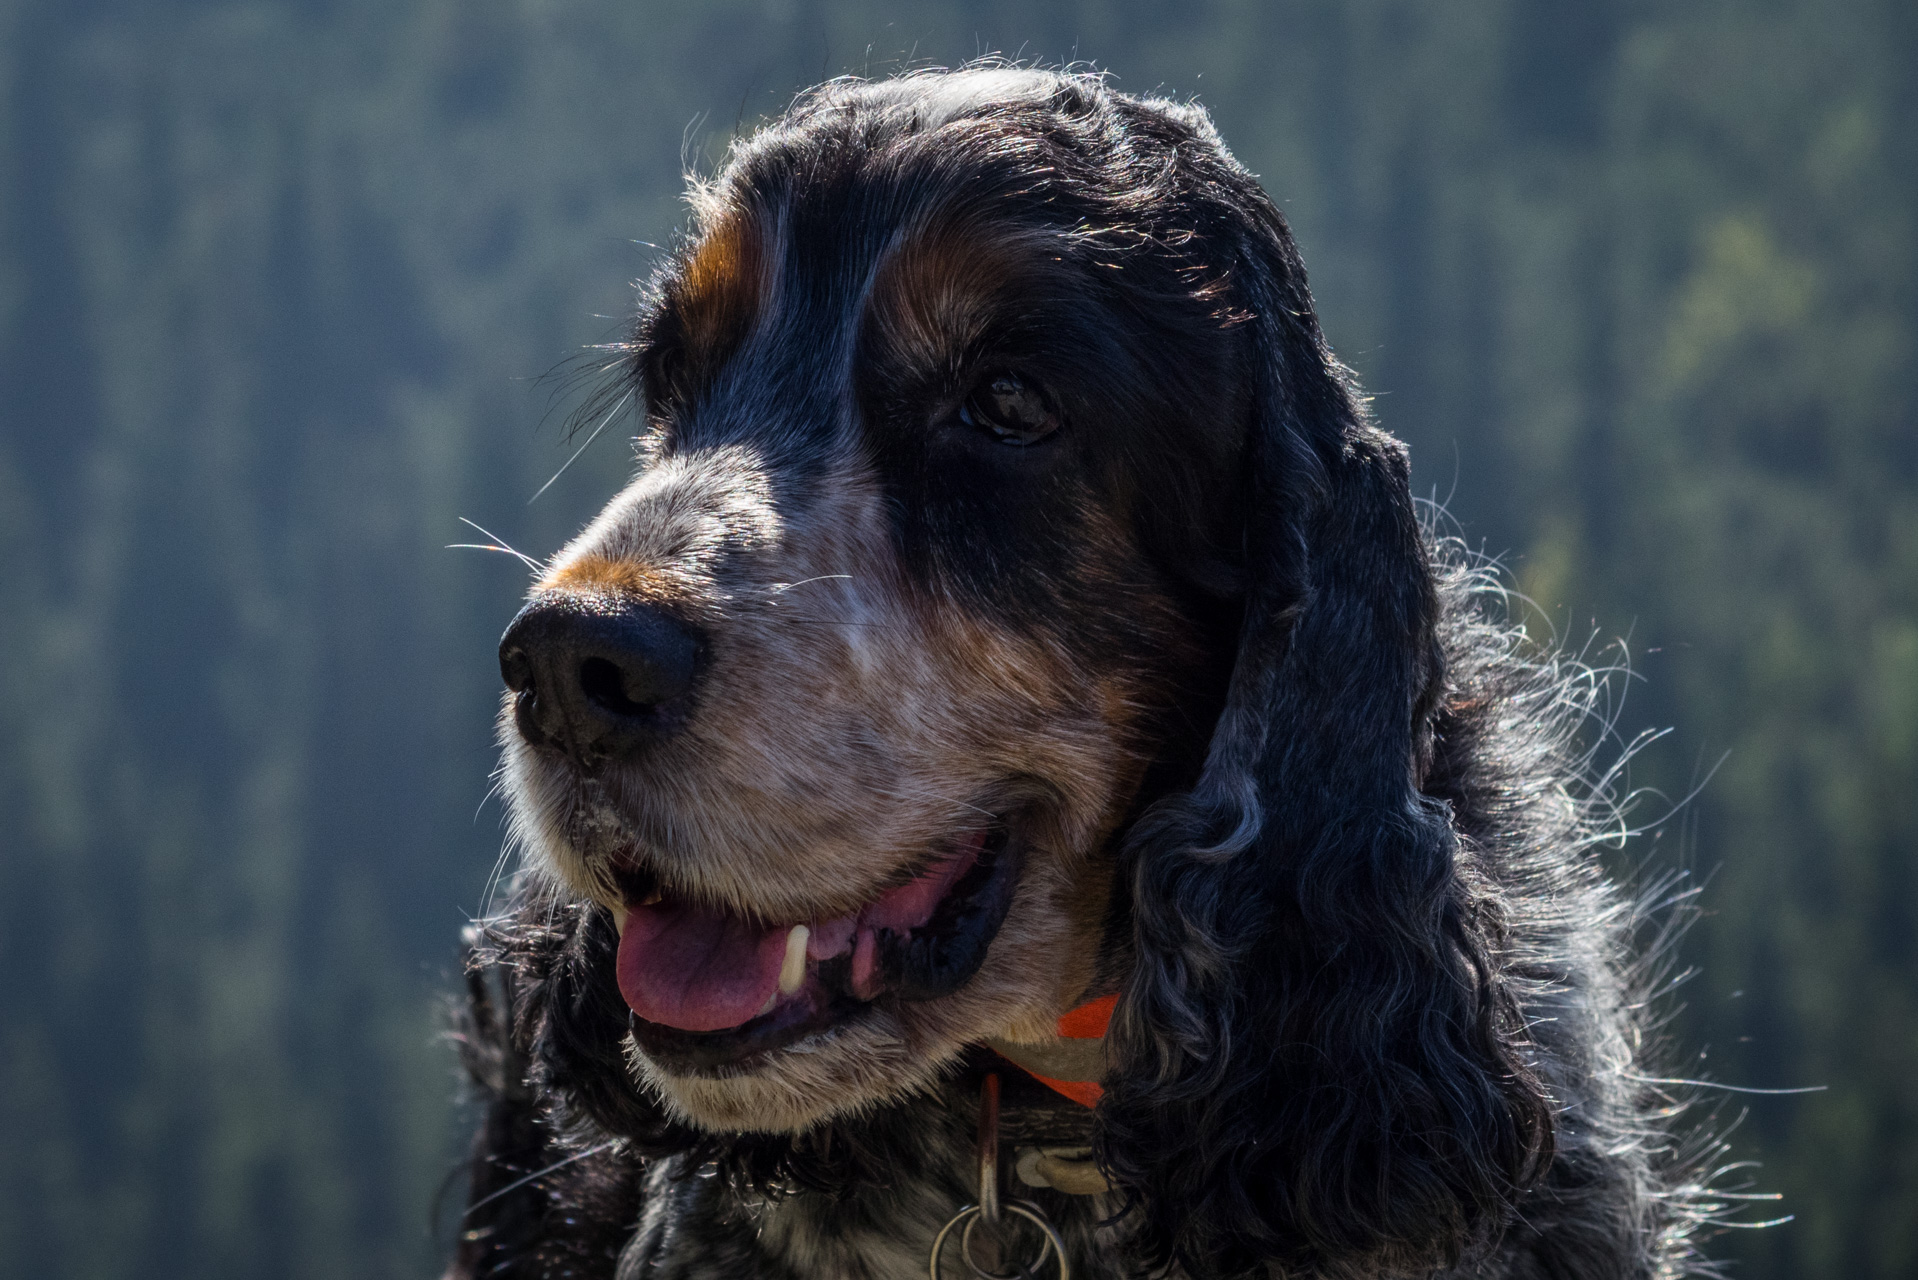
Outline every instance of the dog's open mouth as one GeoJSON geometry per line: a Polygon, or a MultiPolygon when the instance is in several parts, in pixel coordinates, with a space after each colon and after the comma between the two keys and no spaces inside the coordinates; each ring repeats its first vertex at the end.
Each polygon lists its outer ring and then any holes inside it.
{"type": "Polygon", "coordinates": [[[662,1068],[681,1075],[738,1065],[845,1023],[881,1002],[929,1000],[955,992],[979,969],[1012,901],[1025,853],[1015,821],[998,821],[957,837],[911,880],[887,891],[858,910],[828,919],[772,924],[674,898],[643,877],[628,877],[617,964],[619,989],[633,1013],[632,1030],[640,1049],[662,1068]]]}

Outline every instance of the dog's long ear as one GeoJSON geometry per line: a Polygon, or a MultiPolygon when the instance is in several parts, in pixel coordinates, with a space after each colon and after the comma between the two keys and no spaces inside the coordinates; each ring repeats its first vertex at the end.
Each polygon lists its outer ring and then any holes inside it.
{"type": "Polygon", "coordinates": [[[1498,914],[1487,890],[1476,888],[1445,807],[1417,785],[1444,669],[1435,634],[1436,595],[1410,494],[1403,446],[1369,424],[1348,378],[1325,348],[1284,219],[1249,179],[1232,202],[1245,220],[1232,284],[1258,354],[1245,537],[1248,585],[1240,644],[1228,697],[1197,787],[1150,810],[1128,838],[1137,959],[1108,1042],[1113,1071],[1101,1109],[1102,1155],[1119,1185],[1132,1194],[1147,1254],[1205,1276],[1238,1275],[1272,1261],[1309,1274],[1418,1274],[1455,1262],[1502,1226],[1514,1198],[1550,1161],[1552,1112],[1525,1061],[1521,1026],[1500,974],[1498,914]]]}

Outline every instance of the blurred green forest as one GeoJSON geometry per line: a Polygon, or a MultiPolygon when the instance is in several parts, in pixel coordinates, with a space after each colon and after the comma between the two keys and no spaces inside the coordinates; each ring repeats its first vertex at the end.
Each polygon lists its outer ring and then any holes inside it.
{"type": "Polygon", "coordinates": [[[1628,634],[1637,672],[1619,727],[1677,726],[1636,764],[1635,783],[1700,796],[1629,857],[1710,876],[1670,1068],[1753,1088],[1828,1084],[1814,1096],[1727,1098],[1733,1150],[1797,1220],[1713,1243],[1750,1280],[1918,1276],[1918,88],[1918,7],[1909,0],[1364,0],[887,4],[863,0],[0,0],[0,974],[0,1276],[373,1277],[431,1274],[451,1229],[430,1205],[463,1140],[451,1054],[437,1038],[460,923],[479,907],[502,842],[489,784],[496,639],[526,581],[512,559],[461,549],[467,516],[533,555],[552,551],[623,480],[631,455],[609,433],[531,505],[570,451],[539,375],[609,332],[682,218],[681,174],[814,80],[997,52],[1110,67],[1122,89],[1198,96],[1294,220],[1330,335],[1470,540],[1501,556],[1562,638],[1628,634]]]}

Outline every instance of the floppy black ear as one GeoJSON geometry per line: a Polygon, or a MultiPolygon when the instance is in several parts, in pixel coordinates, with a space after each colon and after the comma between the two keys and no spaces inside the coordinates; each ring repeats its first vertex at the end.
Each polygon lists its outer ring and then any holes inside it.
{"type": "Polygon", "coordinates": [[[1249,587],[1233,681],[1197,787],[1150,810],[1128,838],[1137,959],[1108,1042],[1113,1071],[1101,1109],[1103,1155],[1118,1184],[1132,1194],[1146,1253],[1208,1276],[1241,1274],[1269,1261],[1317,1275],[1419,1273],[1455,1262],[1503,1226],[1514,1198],[1550,1162],[1552,1112],[1523,1058],[1522,1029],[1500,973],[1498,919],[1489,892],[1474,887],[1445,807],[1417,787],[1444,664],[1435,634],[1436,597],[1398,442],[1369,424],[1347,378],[1322,342],[1293,245],[1276,208],[1250,182],[1233,203],[1250,213],[1233,279],[1259,355],[1245,539],[1249,587]]]}

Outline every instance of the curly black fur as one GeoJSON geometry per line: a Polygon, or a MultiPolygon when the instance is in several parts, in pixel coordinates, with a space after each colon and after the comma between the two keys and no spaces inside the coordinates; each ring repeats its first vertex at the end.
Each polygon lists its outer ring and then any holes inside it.
{"type": "Polygon", "coordinates": [[[1418,761],[1432,759],[1433,714],[1446,682],[1433,581],[1410,496],[1403,449],[1370,425],[1313,323],[1295,250],[1275,210],[1252,189],[1232,193],[1247,214],[1237,255],[1266,376],[1255,409],[1247,538],[1252,582],[1234,684],[1206,772],[1190,795],[1168,799],[1133,831],[1126,854],[1134,879],[1136,962],[1113,1043],[1119,1068],[1102,1113],[1107,1161],[1143,1206],[1148,1254],[1206,1274],[1237,1274],[1270,1257],[1299,1270],[1377,1275],[1451,1265],[1504,1222],[1508,1206],[1550,1163],[1550,1106],[1526,1058],[1522,1017],[1498,961],[1504,927],[1496,898],[1460,856],[1449,794],[1419,788],[1418,761]]]}
{"type": "MultiPolygon", "coordinates": [[[[1423,531],[1411,500],[1404,448],[1376,427],[1319,332],[1296,249],[1277,209],[1193,106],[1121,97],[1092,77],[1023,72],[1007,102],[982,101],[967,74],[826,86],[739,154],[722,180],[767,188],[811,155],[872,152],[922,116],[969,114],[1011,140],[1070,216],[1098,225],[1133,273],[1118,285],[1144,334],[1229,330],[1240,386],[1207,391],[1235,438],[1191,440],[1141,515],[1190,580],[1232,599],[1231,678],[1203,757],[1138,816],[1115,849],[1128,884],[1111,956],[1125,971],[1103,1099],[1090,1132],[1126,1211],[1110,1226],[1091,1202],[1047,1201],[1086,1269],[1098,1274],[1378,1276],[1653,1277],[1683,1270],[1694,1217],[1660,1129],[1670,1105],[1646,1086],[1628,940],[1636,917],[1601,873],[1592,845],[1611,829],[1610,796],[1588,790],[1578,738],[1597,696],[1589,671],[1525,657],[1523,634],[1498,619],[1496,589],[1423,531]]],[[[627,1071],[627,1010],[612,980],[612,919],[529,876],[511,913],[488,924],[471,963],[504,981],[500,997],[474,979],[468,1063],[490,1101],[456,1275],[880,1274],[889,1264],[863,1242],[910,1229],[916,1206],[963,1201],[973,1078],[962,1061],[944,1091],[797,1136],[707,1134],[676,1123],[627,1071]]]]}

